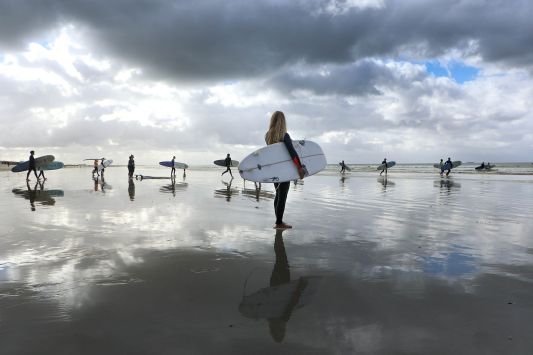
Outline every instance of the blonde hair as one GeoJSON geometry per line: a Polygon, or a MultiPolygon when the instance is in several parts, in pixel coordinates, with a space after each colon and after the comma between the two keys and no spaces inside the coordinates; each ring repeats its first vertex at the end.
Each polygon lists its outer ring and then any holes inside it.
{"type": "Polygon", "coordinates": [[[285,134],[287,132],[285,116],[284,116],[283,112],[279,111],[275,111],[272,115],[270,121],[269,129],[265,136],[265,140],[268,145],[280,142],[282,141],[285,134]]]}

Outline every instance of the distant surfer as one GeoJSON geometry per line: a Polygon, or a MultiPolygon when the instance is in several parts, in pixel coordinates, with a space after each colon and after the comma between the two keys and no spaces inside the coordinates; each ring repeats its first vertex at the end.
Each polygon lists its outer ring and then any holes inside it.
{"type": "Polygon", "coordinates": [[[443,170],[444,162],[442,158],[440,159],[439,168],[441,171],[440,175],[442,176],[443,174],[443,170]]]}
{"type": "Polygon", "coordinates": [[[227,169],[220,175],[223,175],[228,172],[229,172],[231,177],[233,178],[232,172],[230,168],[231,168],[232,162],[231,158],[229,153],[228,153],[226,158],[225,159],[225,165],[227,169]]]}
{"type": "Polygon", "coordinates": [[[92,172],[93,177],[94,179],[94,175],[96,172],[97,176],[99,176],[98,167],[99,163],[97,159],[95,159],[93,164],[94,168],[92,172]]]}
{"type": "Polygon", "coordinates": [[[175,165],[174,167],[176,157],[174,155],[171,161],[171,166],[172,164],[171,171],[171,179],[174,175],[175,178],[175,165]]]}
{"type": "Polygon", "coordinates": [[[27,181],[31,181],[29,179],[30,172],[33,171],[35,176],[36,176],[37,180],[39,180],[39,178],[36,171],[36,164],[34,156],[34,150],[30,151],[29,164],[29,165],[26,182],[27,181]]]}
{"type": "Polygon", "coordinates": [[[134,172],[135,168],[134,156],[132,155],[130,155],[128,163],[128,167],[129,177],[131,180],[133,177],[134,172]]]}
{"type": "Polygon", "coordinates": [[[451,171],[452,167],[453,169],[453,164],[450,157],[449,156],[446,162],[441,169],[441,177],[444,170],[447,170],[446,175],[447,177],[451,171]]]}
{"type": "Polygon", "coordinates": [[[342,160],[341,164],[340,162],[341,168],[340,173],[344,174],[346,170],[346,166],[344,160],[342,160]]]}
{"type": "Polygon", "coordinates": [[[384,171],[387,176],[387,161],[385,157],[381,164],[385,166],[384,167],[382,171],[380,173],[380,177],[384,171]]]}
{"type": "Polygon", "coordinates": [[[485,169],[485,164],[483,161],[480,167],[481,170],[485,169]]]}
{"type": "MultiPolygon", "coordinates": [[[[301,163],[300,159],[292,143],[292,139],[287,132],[285,116],[282,111],[276,111],[271,116],[269,128],[265,136],[265,140],[268,146],[269,145],[281,142],[283,141],[297,169],[300,179],[303,179],[305,175],[305,170],[301,163]]],[[[292,228],[292,226],[283,222],[283,216],[287,197],[290,186],[290,182],[284,182],[280,183],[274,183],[276,191],[274,202],[274,206],[276,218],[276,223],[274,228],[281,229],[292,228]]]]}
{"type": "MultiPolygon", "coordinates": [[[[101,160],[102,170],[101,168],[101,173],[102,179],[103,179],[105,167],[104,163],[105,159],[106,158],[102,158],[101,160]]],[[[102,187],[103,189],[103,186],[102,187]]]]}

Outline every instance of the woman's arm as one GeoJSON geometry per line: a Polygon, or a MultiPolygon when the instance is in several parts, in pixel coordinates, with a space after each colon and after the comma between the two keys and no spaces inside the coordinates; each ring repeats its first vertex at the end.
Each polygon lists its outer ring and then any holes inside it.
{"type": "Polygon", "coordinates": [[[292,139],[288,133],[285,133],[283,140],[284,143],[288,151],[290,156],[297,168],[301,179],[303,179],[305,175],[305,172],[302,165],[299,157],[292,143],[292,139]]]}

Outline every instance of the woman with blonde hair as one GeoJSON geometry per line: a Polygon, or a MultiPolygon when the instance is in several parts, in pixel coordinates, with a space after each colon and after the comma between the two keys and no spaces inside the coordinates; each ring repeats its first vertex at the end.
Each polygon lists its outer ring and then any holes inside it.
{"type": "MultiPolygon", "coordinates": [[[[272,114],[270,121],[269,129],[265,136],[265,140],[268,145],[283,142],[285,145],[298,171],[300,178],[304,179],[305,172],[298,155],[292,144],[292,140],[287,132],[285,116],[282,111],[277,111],[272,114]]],[[[274,202],[274,206],[276,218],[276,223],[274,228],[279,229],[283,229],[292,228],[292,226],[283,222],[283,216],[287,197],[290,186],[290,182],[282,182],[280,183],[274,183],[276,191],[274,202]]]]}

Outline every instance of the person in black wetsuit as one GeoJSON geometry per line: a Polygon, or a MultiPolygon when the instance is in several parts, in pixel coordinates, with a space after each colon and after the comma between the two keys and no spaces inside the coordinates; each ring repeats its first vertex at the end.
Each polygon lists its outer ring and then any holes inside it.
{"type": "Polygon", "coordinates": [[[42,177],[41,176],[43,177],[43,181],[48,179],[45,177],[44,170],[38,170],[40,171],[38,175],[38,178],[42,177]]]}
{"type": "Polygon", "coordinates": [[[228,172],[229,172],[231,177],[233,178],[233,176],[230,168],[232,164],[232,161],[229,153],[228,153],[226,158],[225,159],[225,164],[227,169],[220,175],[223,175],[228,172]]]}
{"type": "Polygon", "coordinates": [[[39,180],[39,178],[36,171],[36,164],[34,156],[34,150],[30,151],[29,164],[29,166],[26,180],[29,181],[29,176],[31,172],[32,171],[33,171],[35,176],[36,176],[37,180],[39,180]]]}
{"type": "Polygon", "coordinates": [[[128,163],[128,174],[130,179],[134,178],[133,177],[134,172],[135,168],[134,156],[132,155],[130,155],[128,163]]]}
{"type": "Polygon", "coordinates": [[[103,180],[105,168],[104,164],[105,158],[102,158],[101,161],[102,168],[101,171],[101,176],[103,180]]]}
{"type": "MultiPolygon", "coordinates": [[[[268,146],[283,141],[298,171],[300,179],[303,179],[305,175],[305,169],[302,165],[299,157],[293,146],[291,138],[287,132],[285,116],[282,111],[277,111],[272,114],[268,131],[265,136],[265,140],[268,146]]],[[[276,191],[274,202],[274,206],[276,218],[276,222],[274,228],[281,229],[292,228],[292,226],[283,222],[283,216],[287,197],[290,186],[290,182],[283,182],[274,184],[276,191]]]]}
{"type": "Polygon", "coordinates": [[[384,168],[383,169],[380,173],[380,177],[384,171],[387,176],[387,161],[385,157],[381,164],[384,164],[384,168]]]}
{"type": "Polygon", "coordinates": [[[343,159],[341,163],[340,162],[341,168],[340,173],[345,173],[346,169],[346,166],[343,159]]]}
{"type": "Polygon", "coordinates": [[[175,177],[175,168],[174,166],[175,162],[175,158],[176,158],[174,155],[171,161],[172,166],[171,169],[171,178],[175,177]]]}
{"type": "Polygon", "coordinates": [[[447,177],[451,171],[451,170],[453,167],[452,161],[451,160],[449,156],[448,159],[445,164],[444,166],[446,166],[447,164],[448,168],[446,174],[447,177]]]}

